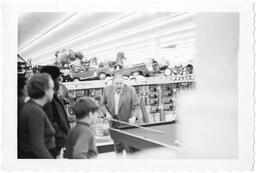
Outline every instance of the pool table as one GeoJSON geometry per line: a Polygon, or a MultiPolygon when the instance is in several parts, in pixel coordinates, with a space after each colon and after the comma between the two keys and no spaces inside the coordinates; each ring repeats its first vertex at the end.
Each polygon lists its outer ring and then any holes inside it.
{"type": "Polygon", "coordinates": [[[177,143],[177,139],[176,128],[177,122],[175,121],[170,121],[166,122],[152,123],[142,124],[141,126],[159,130],[165,133],[160,133],[140,128],[133,126],[120,126],[117,128],[109,128],[111,137],[114,141],[123,143],[131,147],[135,148],[139,150],[147,149],[155,147],[165,147],[175,149],[178,147],[177,143]]]}

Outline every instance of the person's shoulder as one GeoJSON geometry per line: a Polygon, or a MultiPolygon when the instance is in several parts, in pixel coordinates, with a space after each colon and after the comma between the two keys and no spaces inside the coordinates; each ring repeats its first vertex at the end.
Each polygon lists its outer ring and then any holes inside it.
{"type": "Polygon", "coordinates": [[[24,106],[22,110],[28,110],[37,109],[38,106],[30,100],[28,101],[24,104],[24,106]]]}
{"type": "Polygon", "coordinates": [[[82,124],[76,124],[74,127],[74,131],[76,131],[89,134],[90,133],[92,132],[90,127],[82,124]]]}
{"type": "Polygon", "coordinates": [[[124,83],[124,88],[129,91],[135,91],[135,88],[132,86],[125,84],[124,83]]]}
{"type": "Polygon", "coordinates": [[[38,104],[37,106],[36,104],[29,101],[25,103],[21,111],[21,115],[32,116],[34,116],[36,114],[38,116],[44,116],[45,112],[43,111],[42,106],[41,108],[38,104]]]}
{"type": "Polygon", "coordinates": [[[77,138],[79,136],[83,136],[87,138],[91,138],[93,135],[93,133],[90,127],[88,126],[83,125],[79,124],[77,124],[72,128],[71,132],[72,134],[76,134],[77,138]]]}

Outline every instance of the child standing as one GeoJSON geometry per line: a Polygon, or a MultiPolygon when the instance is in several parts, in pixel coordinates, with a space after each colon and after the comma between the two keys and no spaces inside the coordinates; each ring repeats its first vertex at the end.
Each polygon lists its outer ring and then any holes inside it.
{"type": "Polygon", "coordinates": [[[85,97],[83,97],[79,99],[78,100],[73,107],[73,110],[75,114],[77,121],[76,125],[69,131],[67,138],[66,145],[66,149],[64,153],[64,157],[70,159],[89,159],[93,157],[96,157],[98,152],[97,153],[96,142],[95,137],[90,127],[91,124],[94,123],[97,117],[98,105],[94,101],[89,98],[85,97]]]}

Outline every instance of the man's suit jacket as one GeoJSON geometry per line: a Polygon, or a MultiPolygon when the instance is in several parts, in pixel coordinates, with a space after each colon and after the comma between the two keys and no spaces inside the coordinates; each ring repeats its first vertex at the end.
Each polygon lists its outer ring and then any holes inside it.
{"type": "MultiPolygon", "coordinates": [[[[139,103],[138,98],[136,94],[135,88],[132,87],[125,84],[124,84],[123,88],[119,101],[118,109],[118,113],[117,118],[122,121],[127,122],[132,115],[133,111],[139,106],[139,103]]],[[[111,85],[104,88],[104,90],[103,97],[101,102],[103,106],[102,105],[104,114],[106,111],[107,110],[113,117],[115,114],[115,98],[114,93],[115,95],[114,87],[111,85]]]]}
{"type": "Polygon", "coordinates": [[[48,117],[52,123],[56,131],[56,135],[55,136],[56,140],[56,144],[58,148],[66,146],[65,145],[66,139],[68,131],[69,131],[70,127],[66,111],[65,112],[64,106],[62,102],[55,93],[52,102],[46,104],[43,108],[46,113],[48,117]]]}

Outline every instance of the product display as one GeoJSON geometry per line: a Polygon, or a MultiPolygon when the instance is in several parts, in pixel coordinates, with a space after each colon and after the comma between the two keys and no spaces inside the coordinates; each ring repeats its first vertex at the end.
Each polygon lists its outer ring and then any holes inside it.
{"type": "MultiPolygon", "coordinates": [[[[138,113],[138,117],[142,117],[140,122],[136,123],[154,123],[167,121],[173,119],[175,119],[176,115],[175,110],[175,103],[177,92],[194,88],[194,81],[182,82],[186,80],[186,77],[180,77],[181,80],[176,82],[172,81],[169,82],[163,79],[167,78],[159,77],[155,77],[152,79],[149,77],[145,79],[151,84],[139,83],[140,82],[133,83],[139,100],[141,104],[141,108],[138,113]],[[165,81],[165,83],[161,84],[161,81],[165,81]],[[156,84],[152,84],[153,82],[156,84]]],[[[86,87],[88,82],[79,82],[72,86],[72,83],[64,83],[68,89],[68,95],[73,99],[67,107],[68,112],[70,117],[70,122],[73,124],[75,121],[74,115],[71,108],[75,101],[80,97],[86,96],[91,98],[100,103],[103,93],[103,89],[106,84],[98,85],[100,83],[96,80],[97,81],[90,81],[89,83],[90,87],[86,87]],[[95,88],[92,87],[95,86],[95,88]]],[[[103,120],[99,118],[96,125],[92,128],[95,135],[101,137],[109,135],[108,128],[108,122],[103,120]]]]}

